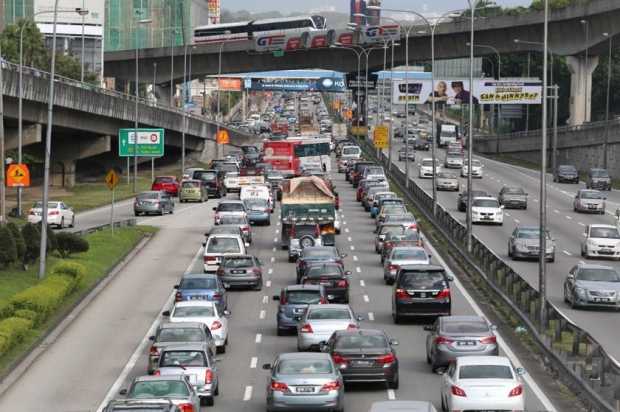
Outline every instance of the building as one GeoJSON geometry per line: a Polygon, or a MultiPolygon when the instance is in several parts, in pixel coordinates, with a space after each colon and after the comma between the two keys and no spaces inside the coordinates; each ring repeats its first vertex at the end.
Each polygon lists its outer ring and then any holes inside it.
{"type": "Polygon", "coordinates": [[[149,48],[178,46],[191,43],[192,39],[192,29],[196,26],[219,22],[220,10],[220,0],[105,0],[105,51],[111,51],[126,50],[138,48],[149,48]]]}

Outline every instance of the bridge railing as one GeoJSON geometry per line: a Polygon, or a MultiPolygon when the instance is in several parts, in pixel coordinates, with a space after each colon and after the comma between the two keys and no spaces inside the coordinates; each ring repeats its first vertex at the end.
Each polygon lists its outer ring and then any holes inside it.
{"type": "MultiPolygon", "coordinates": [[[[434,215],[432,196],[394,164],[389,175],[409,202],[415,205],[448,242],[450,249],[465,265],[475,277],[485,283],[524,327],[523,331],[536,345],[542,351],[546,365],[555,371],[561,381],[581,397],[591,410],[609,412],[617,411],[613,406],[620,395],[620,363],[610,355],[596,339],[565,316],[557,306],[547,301],[544,309],[546,314],[543,326],[539,322],[539,293],[526,279],[484,244],[477,236],[473,236],[471,253],[467,252],[467,228],[451,214],[449,210],[438,204],[434,215]]],[[[387,170],[388,158],[383,152],[377,157],[376,151],[367,140],[361,139],[361,143],[367,156],[384,164],[387,170]]]]}
{"type": "MultiPolygon", "coordinates": [[[[576,132],[599,129],[602,129],[608,126],[611,127],[616,127],[620,126],[620,119],[613,119],[608,121],[600,121],[584,123],[580,125],[568,126],[559,126],[557,129],[559,134],[566,133],[576,132]]],[[[505,139],[531,137],[538,137],[542,134],[541,129],[534,129],[532,130],[501,134],[477,134],[473,137],[477,139],[482,139],[486,140],[493,139],[505,139]]]]}

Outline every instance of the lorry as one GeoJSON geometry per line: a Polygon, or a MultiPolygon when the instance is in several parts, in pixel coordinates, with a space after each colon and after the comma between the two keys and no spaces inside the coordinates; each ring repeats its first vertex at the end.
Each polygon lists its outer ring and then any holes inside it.
{"type": "Polygon", "coordinates": [[[295,147],[300,144],[299,140],[267,140],[263,142],[263,162],[271,164],[274,169],[279,171],[286,177],[295,176],[299,167],[298,162],[295,157],[295,147]]]}
{"type": "Polygon", "coordinates": [[[322,245],[334,246],[336,230],[335,226],[336,214],[336,196],[324,179],[316,176],[309,176],[290,179],[282,182],[281,215],[281,245],[283,249],[288,248],[290,237],[294,231],[295,223],[316,223],[320,229],[321,241],[322,245]]]}
{"type": "Polygon", "coordinates": [[[438,146],[443,147],[447,146],[451,143],[457,142],[459,138],[459,133],[458,126],[454,124],[444,123],[438,123],[436,131],[436,137],[438,146]]]}

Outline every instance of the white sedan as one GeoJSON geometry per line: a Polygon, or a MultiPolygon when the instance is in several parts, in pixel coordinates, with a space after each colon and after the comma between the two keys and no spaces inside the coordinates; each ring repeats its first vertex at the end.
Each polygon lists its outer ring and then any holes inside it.
{"type": "MultiPolygon", "coordinates": [[[[433,158],[423,158],[419,165],[419,178],[433,178],[433,158]]],[[[440,173],[441,169],[439,161],[436,158],[435,163],[435,173],[440,173]]]]}
{"type": "MultiPolygon", "coordinates": [[[[483,176],[483,172],[482,170],[484,166],[482,165],[480,161],[476,159],[472,159],[472,170],[471,172],[472,178],[482,178],[483,176]]],[[[463,177],[467,177],[468,175],[468,171],[469,167],[468,164],[467,159],[466,159],[461,169],[461,176],[463,177]]]]}
{"type": "Polygon", "coordinates": [[[169,321],[174,323],[177,322],[197,322],[202,323],[209,327],[216,344],[218,352],[224,353],[228,342],[228,317],[230,313],[227,309],[219,314],[217,306],[214,302],[201,300],[190,300],[177,302],[171,312],[167,311],[162,314],[169,317],[169,321]]]}
{"type": "Polygon", "coordinates": [[[470,356],[468,357],[458,357],[443,374],[441,385],[441,395],[442,409],[449,411],[476,410],[498,410],[525,411],[525,401],[524,386],[519,376],[524,373],[523,369],[513,367],[508,358],[500,356],[470,356]]]}
{"type": "MultiPolygon", "coordinates": [[[[75,221],[75,214],[72,208],[69,207],[61,201],[48,201],[47,220],[49,225],[53,225],[59,228],[70,227],[74,227],[75,221]]],[[[42,219],[42,202],[36,202],[30,210],[29,210],[27,219],[29,223],[38,224],[42,219]]]]}
{"type": "Polygon", "coordinates": [[[502,225],[503,223],[503,212],[504,206],[500,204],[496,198],[492,197],[475,197],[472,201],[472,223],[492,223],[502,225]]]}

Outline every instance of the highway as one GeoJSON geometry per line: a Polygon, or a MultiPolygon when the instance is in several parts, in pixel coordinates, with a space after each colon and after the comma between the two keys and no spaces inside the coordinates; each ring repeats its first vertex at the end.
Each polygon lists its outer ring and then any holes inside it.
{"type": "MultiPolygon", "coordinates": [[[[578,189],[586,187],[582,182],[578,184],[554,183],[551,175],[547,174],[547,197],[548,225],[551,235],[555,239],[556,251],[555,263],[547,263],[547,291],[550,302],[555,305],[568,317],[598,340],[613,357],[620,360],[620,347],[617,343],[620,338],[620,316],[616,311],[610,310],[572,309],[563,300],[563,283],[570,269],[583,259],[580,253],[586,225],[595,223],[616,224],[615,211],[620,205],[620,192],[614,190],[605,193],[608,197],[605,215],[577,213],[573,211],[573,199],[578,189]]],[[[503,226],[474,225],[473,233],[528,281],[533,287],[538,288],[538,261],[514,261],[508,257],[508,239],[516,225],[538,225],[539,220],[540,174],[535,171],[481,157],[475,156],[484,166],[482,179],[473,179],[473,190],[483,190],[496,197],[503,185],[522,186],[528,194],[528,210],[505,209],[503,226]]],[[[456,206],[457,192],[437,191],[438,202],[443,206],[456,218],[465,224],[466,214],[457,210],[456,206]]],[[[430,196],[432,192],[432,180],[418,178],[418,163],[422,158],[431,157],[430,152],[416,152],[416,161],[410,164],[410,175],[430,196]]],[[[401,170],[405,171],[405,162],[398,161],[398,149],[404,145],[403,140],[397,139],[393,148],[392,160],[401,170]]],[[[620,272],[620,262],[599,259],[588,261],[615,267],[620,272]]],[[[467,189],[467,178],[460,178],[460,192],[467,189]]],[[[442,164],[445,157],[444,149],[439,149],[436,154],[442,164]]],[[[450,169],[460,176],[460,169],[450,169]]]]}
{"type": "MultiPolygon", "coordinates": [[[[211,200],[207,203],[178,205],[174,215],[139,218],[139,222],[158,226],[160,231],[75,320],[71,325],[0,398],[0,410],[41,411],[97,411],[134,377],[145,374],[148,338],[161,318],[160,313],[171,305],[173,286],[185,271],[202,271],[201,243],[204,233],[212,224],[212,209],[217,200],[211,200]]],[[[333,176],[341,197],[343,230],[337,241],[338,248],[349,255],[345,258],[345,267],[352,272],[351,307],[365,318],[362,326],[383,329],[400,342],[397,351],[400,363],[400,389],[392,392],[379,385],[351,387],[345,394],[346,411],[366,412],[373,400],[410,399],[430,400],[439,408],[439,375],[433,374],[425,360],[425,332],[421,324],[394,325],[390,313],[391,288],[384,284],[379,257],[374,251],[373,221],[355,200],[353,190],[340,173],[333,176]]],[[[270,298],[285,285],[294,283],[294,264],[287,263],[287,253],[275,247],[280,235],[276,209],[270,226],[254,227],[254,242],[249,250],[264,262],[265,286],[262,291],[232,291],[229,296],[231,315],[230,345],[226,354],[218,355],[221,388],[214,407],[202,410],[229,411],[264,411],[267,374],[259,365],[272,361],[277,354],[296,350],[295,336],[277,337],[275,325],[277,306],[270,298]]],[[[527,407],[530,411],[556,410],[530,375],[525,375],[527,407]]],[[[456,280],[453,289],[453,314],[481,313],[475,303],[456,280]]],[[[107,209],[89,214],[89,219],[107,219],[107,209]]],[[[443,263],[437,251],[429,249],[435,263],[443,263]]],[[[500,336],[501,351],[506,354],[504,341],[500,336]]],[[[516,365],[520,365],[519,360],[509,353],[516,365]]],[[[127,205],[120,213],[130,214],[127,205]]]]}

